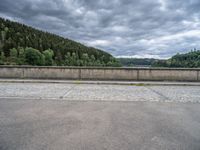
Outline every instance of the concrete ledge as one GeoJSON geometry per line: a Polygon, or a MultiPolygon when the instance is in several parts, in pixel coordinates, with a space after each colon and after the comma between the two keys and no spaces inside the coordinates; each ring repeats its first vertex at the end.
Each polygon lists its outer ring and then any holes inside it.
{"type": "Polygon", "coordinates": [[[156,68],[152,67],[148,68],[149,67],[91,67],[93,66],[89,67],[90,66],[86,67],[82,66],[83,67],[71,66],[37,66],[21,65],[0,65],[0,68],[39,68],[43,69],[41,68],[56,69],[98,69],[103,70],[101,69],[106,70],[142,70],[140,69],[145,70],[183,70],[196,71],[200,71],[200,68],[174,68],[158,67],[154,67],[156,68]]]}
{"type": "Polygon", "coordinates": [[[118,85],[141,86],[200,86],[200,82],[161,82],[155,81],[151,82],[147,81],[113,81],[90,81],[72,80],[46,80],[32,79],[34,80],[26,79],[0,79],[0,83],[44,83],[65,84],[91,84],[108,85],[118,85]]]}

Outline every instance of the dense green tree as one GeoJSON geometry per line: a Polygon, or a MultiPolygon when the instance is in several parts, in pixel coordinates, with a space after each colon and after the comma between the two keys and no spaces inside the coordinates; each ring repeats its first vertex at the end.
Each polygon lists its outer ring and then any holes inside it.
{"type": "Polygon", "coordinates": [[[16,48],[12,48],[10,51],[10,57],[18,57],[18,53],[16,48]]]}
{"type": "Polygon", "coordinates": [[[4,52],[1,51],[0,54],[0,65],[3,65],[5,61],[5,57],[4,52]]]}
{"type": "Polygon", "coordinates": [[[13,64],[16,64],[18,60],[18,53],[16,48],[12,48],[11,50],[10,48],[10,59],[13,64]]]}
{"type": "Polygon", "coordinates": [[[52,66],[54,63],[53,58],[54,54],[53,50],[49,49],[47,51],[46,49],[43,53],[45,60],[45,65],[48,66],[52,66]]]}
{"type": "Polygon", "coordinates": [[[81,65],[85,66],[88,66],[89,62],[89,57],[87,53],[84,53],[81,58],[83,60],[83,64],[81,65]]]}
{"type": "Polygon", "coordinates": [[[110,60],[106,65],[108,66],[117,67],[121,67],[121,65],[119,61],[111,57],[110,60]]]}
{"type": "Polygon", "coordinates": [[[74,66],[79,66],[78,62],[78,58],[79,59],[77,54],[74,52],[73,51],[71,58],[71,62],[72,60],[71,65],[74,66]]]}
{"type": "Polygon", "coordinates": [[[32,65],[36,65],[41,66],[45,64],[45,59],[44,55],[39,52],[41,51],[31,48],[26,48],[25,51],[25,60],[27,64],[32,65]]]}
{"type": "Polygon", "coordinates": [[[25,55],[25,49],[21,47],[18,49],[18,54],[19,52],[18,57],[18,63],[16,64],[21,65],[26,64],[25,55]]]}
{"type": "Polygon", "coordinates": [[[72,60],[71,55],[69,51],[66,56],[65,54],[65,60],[64,64],[67,66],[72,66],[72,62],[71,64],[72,60]]]}

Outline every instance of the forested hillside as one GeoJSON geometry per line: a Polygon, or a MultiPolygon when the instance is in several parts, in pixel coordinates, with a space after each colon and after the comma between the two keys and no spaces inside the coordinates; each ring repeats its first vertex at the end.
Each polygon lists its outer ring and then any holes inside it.
{"type": "Polygon", "coordinates": [[[120,63],[111,55],[101,50],[90,47],[85,46],[77,42],[61,37],[57,35],[41,31],[25,25],[0,18],[0,64],[15,65],[46,65],[51,66],[49,65],[82,66],[120,66],[120,63]]]}
{"type": "Polygon", "coordinates": [[[171,58],[167,60],[159,60],[155,61],[152,65],[154,67],[174,67],[191,68],[199,68],[200,66],[200,52],[199,50],[195,50],[185,54],[177,54],[171,58]]]}
{"type": "Polygon", "coordinates": [[[156,62],[156,59],[142,58],[118,58],[119,62],[124,66],[130,67],[141,66],[151,66],[151,65],[155,60],[156,62]]]}

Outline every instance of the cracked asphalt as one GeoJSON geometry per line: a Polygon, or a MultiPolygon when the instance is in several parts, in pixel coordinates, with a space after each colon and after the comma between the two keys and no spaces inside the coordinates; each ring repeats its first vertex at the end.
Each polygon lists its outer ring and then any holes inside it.
{"type": "Polygon", "coordinates": [[[73,84],[33,83],[0,83],[0,150],[56,150],[103,150],[101,149],[115,150],[200,150],[200,86],[139,86],[117,85],[73,84]]]}

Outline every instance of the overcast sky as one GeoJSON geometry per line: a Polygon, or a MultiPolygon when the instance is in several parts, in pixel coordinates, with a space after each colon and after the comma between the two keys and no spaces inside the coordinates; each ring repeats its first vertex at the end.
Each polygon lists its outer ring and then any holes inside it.
{"type": "Polygon", "coordinates": [[[34,27],[58,34],[63,36],[80,42],[90,46],[100,48],[116,56],[150,57],[159,58],[167,58],[179,52],[182,53],[195,48],[200,49],[200,0],[0,0],[0,16],[6,18],[30,25],[34,27]]]}

